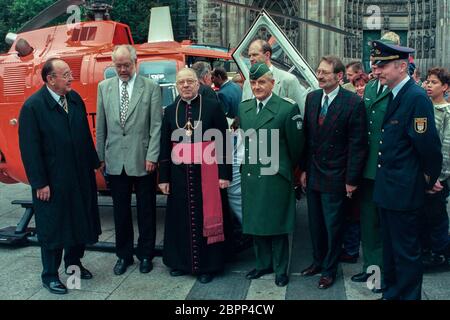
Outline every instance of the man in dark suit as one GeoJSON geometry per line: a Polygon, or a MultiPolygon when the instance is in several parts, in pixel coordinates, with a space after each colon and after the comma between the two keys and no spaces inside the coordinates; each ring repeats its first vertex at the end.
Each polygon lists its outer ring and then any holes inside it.
{"type": "Polygon", "coordinates": [[[239,103],[241,102],[242,96],[242,90],[239,85],[229,80],[225,68],[218,67],[213,70],[212,75],[212,80],[214,84],[219,90],[217,94],[218,98],[222,105],[224,109],[225,115],[229,118],[233,119],[237,116],[239,103]]]}
{"type": "Polygon", "coordinates": [[[136,255],[140,261],[140,273],[147,273],[151,271],[156,237],[156,167],[159,155],[160,143],[160,135],[162,118],[161,95],[159,86],[152,80],[136,74],[136,65],[137,59],[135,49],[131,46],[119,46],[114,49],[112,57],[118,76],[100,82],[98,86],[97,113],[97,148],[99,157],[102,162],[102,167],[109,176],[114,208],[114,214],[116,241],[116,253],[118,260],[114,268],[114,274],[119,275],[125,273],[127,267],[133,263],[134,236],[132,219],[131,204],[132,190],[136,191],[138,226],[139,234],[136,255]]]}
{"type": "Polygon", "coordinates": [[[72,74],[68,65],[62,60],[54,58],[47,60],[42,69],[42,78],[45,83],[43,87],[26,101],[21,110],[19,120],[19,142],[22,159],[28,180],[32,188],[33,205],[36,213],[35,217],[37,234],[40,243],[43,268],[42,277],[43,286],[54,294],[67,294],[67,289],[59,279],[58,270],[61,263],[63,250],[66,273],[70,273],[69,266],[78,266],[80,279],[91,279],[92,275],[81,263],[86,244],[96,243],[101,232],[97,203],[97,192],[94,172],[100,165],[91,136],[84,103],[81,97],[71,89],[72,74]]]}
{"type": "Polygon", "coordinates": [[[311,266],[302,271],[302,275],[309,276],[322,272],[318,287],[325,290],[335,282],[338,261],[342,244],[342,225],[344,221],[343,205],[346,196],[350,197],[359,185],[367,152],[367,139],[366,116],[364,104],[357,95],[339,87],[339,83],[346,69],[338,57],[328,56],[322,58],[317,71],[320,89],[312,92],[307,97],[305,107],[304,125],[306,138],[306,156],[301,163],[302,171],[301,179],[302,185],[307,191],[307,199],[310,229],[313,247],[313,262],[311,266]]]}
{"type": "Polygon", "coordinates": [[[379,78],[381,85],[385,85],[391,90],[390,99],[382,125],[376,177],[373,197],[381,216],[381,225],[383,244],[384,281],[387,288],[383,295],[384,300],[420,300],[423,271],[419,236],[419,227],[420,213],[423,206],[426,191],[438,192],[442,188],[437,183],[442,164],[441,143],[436,129],[432,104],[425,91],[417,85],[408,75],[408,56],[415,50],[380,41],[372,41],[372,56],[377,67],[374,71],[379,78]]]}

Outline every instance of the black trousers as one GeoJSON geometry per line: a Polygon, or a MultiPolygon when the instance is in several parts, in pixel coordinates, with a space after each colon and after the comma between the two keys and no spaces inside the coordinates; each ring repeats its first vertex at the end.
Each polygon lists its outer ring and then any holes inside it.
{"type": "MultiPolygon", "coordinates": [[[[58,272],[62,259],[63,249],[48,249],[41,245],[41,258],[43,266],[43,271],[41,276],[43,283],[47,284],[51,282],[59,279],[58,272]]],[[[64,248],[64,257],[65,269],[71,265],[81,266],[81,259],[84,255],[85,249],[85,245],[78,245],[64,248]]]]}
{"type": "Polygon", "coordinates": [[[121,259],[132,261],[134,245],[134,235],[132,217],[131,202],[133,187],[136,194],[137,208],[137,222],[139,234],[136,255],[140,260],[145,258],[150,259],[153,257],[154,253],[156,234],[156,172],[142,177],[128,176],[123,170],[121,175],[110,175],[109,178],[113,202],[116,242],[116,255],[121,259]]]}
{"type": "Polygon", "coordinates": [[[387,288],[383,295],[383,297],[389,300],[421,300],[421,294],[423,271],[421,256],[421,249],[419,235],[419,225],[421,210],[407,211],[396,211],[379,208],[381,223],[381,228],[383,243],[383,251],[384,281],[387,288]]]}
{"type": "Polygon", "coordinates": [[[322,275],[335,277],[337,272],[337,268],[343,240],[343,227],[345,219],[344,207],[345,193],[327,193],[311,190],[307,190],[307,199],[309,222],[313,251],[314,265],[322,268],[322,275]]]}

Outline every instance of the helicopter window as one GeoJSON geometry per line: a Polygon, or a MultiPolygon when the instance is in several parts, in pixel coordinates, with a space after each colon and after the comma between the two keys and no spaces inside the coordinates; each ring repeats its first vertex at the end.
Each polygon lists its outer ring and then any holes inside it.
{"type": "Polygon", "coordinates": [[[97,27],[82,27],[81,29],[77,28],[74,29],[72,33],[71,41],[90,41],[95,40],[96,33],[97,31],[97,27]]]}
{"type": "Polygon", "coordinates": [[[105,69],[104,74],[104,78],[106,79],[111,78],[116,76],[117,74],[114,67],[109,67],[105,69]]]}
{"type": "Polygon", "coordinates": [[[149,61],[141,62],[138,67],[139,74],[147,77],[153,80],[158,83],[161,89],[163,107],[170,105],[174,101],[176,96],[177,96],[175,83],[176,81],[176,61],[159,61],[149,61]]]}
{"type": "Polygon", "coordinates": [[[144,61],[146,62],[141,62],[138,68],[140,75],[143,75],[152,79],[156,82],[160,84],[169,84],[167,83],[175,84],[176,80],[176,61],[144,61]]]}

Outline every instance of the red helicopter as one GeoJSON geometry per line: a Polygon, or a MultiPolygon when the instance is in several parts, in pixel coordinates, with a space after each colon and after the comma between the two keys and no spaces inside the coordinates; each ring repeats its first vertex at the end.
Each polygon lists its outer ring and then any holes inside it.
{"type": "MultiPolygon", "coordinates": [[[[247,53],[250,43],[257,38],[267,39],[273,48],[272,63],[277,67],[296,75],[302,85],[310,91],[319,87],[314,72],[272,17],[280,17],[278,14],[263,9],[235,50],[216,46],[195,44],[188,40],[176,42],[173,37],[169,7],[152,8],[148,39],[147,43],[135,45],[129,26],[110,20],[111,5],[104,2],[83,0],[58,0],[19,29],[17,34],[8,34],[5,41],[12,45],[8,53],[0,55],[0,183],[28,183],[21,159],[18,140],[18,117],[24,101],[42,86],[41,69],[46,60],[51,57],[58,57],[68,63],[72,71],[74,79],[72,86],[82,97],[86,105],[91,130],[95,142],[96,100],[98,83],[102,80],[116,75],[111,56],[114,46],[122,44],[129,44],[135,47],[138,57],[137,72],[153,79],[160,85],[164,106],[171,104],[178,94],[176,90],[175,77],[178,70],[200,60],[209,62],[212,66],[223,65],[229,71],[240,72],[243,77],[248,74],[250,64],[247,53]],[[86,7],[93,17],[92,21],[74,23],[42,28],[56,17],[66,13],[68,8],[73,5],[86,7]]],[[[9,244],[36,243],[32,228],[27,227],[33,215],[33,206],[31,200],[14,200],[13,204],[21,205],[26,211],[16,227],[8,227],[0,230],[0,243],[9,244]]],[[[290,16],[293,21],[306,23],[335,32],[347,34],[342,30],[312,21],[290,16]]],[[[110,243],[98,243],[90,249],[113,251],[115,247],[110,243]]],[[[221,0],[213,0],[219,3],[256,10],[254,7],[221,0]]],[[[97,179],[99,190],[106,190],[106,184],[102,175],[98,172],[97,179]]],[[[99,206],[108,205],[99,201],[99,206]]]]}
{"type": "MultiPolygon", "coordinates": [[[[135,46],[138,57],[137,72],[158,82],[161,88],[164,106],[171,104],[177,95],[175,85],[175,77],[177,70],[198,60],[223,63],[232,59],[227,48],[199,45],[194,44],[190,41],[177,42],[173,40],[169,7],[153,8],[148,43],[134,44],[129,26],[121,23],[109,20],[109,12],[113,7],[108,4],[95,1],[91,2],[76,0],[60,0],[43,11],[20,29],[18,34],[8,34],[6,41],[12,45],[8,53],[0,55],[0,182],[7,183],[27,182],[18,147],[18,115],[25,100],[44,84],[40,76],[42,65],[49,57],[59,57],[70,65],[74,79],[72,86],[83,98],[88,112],[90,126],[95,141],[95,124],[97,85],[103,79],[115,76],[115,71],[112,65],[111,54],[115,45],[128,44],[135,46]],[[69,5],[84,5],[95,17],[94,21],[82,22],[39,29],[57,16],[65,12],[69,5]],[[159,25],[157,32],[154,27],[159,25]],[[164,30],[161,25],[167,26],[164,30]]],[[[104,178],[98,173],[97,181],[100,191],[106,188],[104,178]]]]}

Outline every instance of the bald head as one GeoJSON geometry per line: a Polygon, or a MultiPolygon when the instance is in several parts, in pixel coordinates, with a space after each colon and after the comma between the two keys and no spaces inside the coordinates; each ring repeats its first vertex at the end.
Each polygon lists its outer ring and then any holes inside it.
{"type": "Polygon", "coordinates": [[[188,68],[185,68],[180,70],[177,74],[176,79],[177,89],[180,95],[183,100],[191,100],[197,96],[199,88],[199,84],[196,72],[192,69],[188,68]]]}
{"type": "Polygon", "coordinates": [[[64,61],[58,58],[51,58],[45,62],[41,73],[43,80],[51,90],[60,95],[64,95],[71,91],[71,83],[73,80],[72,74],[69,65],[64,61]]]}
{"type": "Polygon", "coordinates": [[[196,73],[193,69],[189,68],[183,68],[178,72],[176,76],[176,78],[177,82],[179,78],[185,78],[186,76],[190,76],[192,78],[196,80],[198,80],[197,74],[196,73]]]}

